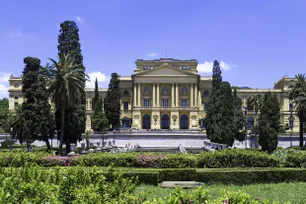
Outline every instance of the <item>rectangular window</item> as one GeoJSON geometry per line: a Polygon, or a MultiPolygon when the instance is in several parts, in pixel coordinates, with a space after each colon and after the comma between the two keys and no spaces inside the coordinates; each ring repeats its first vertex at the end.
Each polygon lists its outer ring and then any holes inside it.
{"type": "Polygon", "coordinates": [[[163,99],[163,107],[168,107],[168,99],[163,99]]]}
{"type": "Polygon", "coordinates": [[[129,106],[128,102],[124,102],[124,110],[128,110],[128,104],[129,106]]]}
{"type": "Polygon", "coordinates": [[[144,99],[144,107],[149,107],[150,105],[150,104],[149,101],[150,103],[149,99],[144,99]]]}
{"type": "Polygon", "coordinates": [[[187,107],[187,99],[182,99],[181,103],[183,104],[180,106],[184,107],[187,107]]]}

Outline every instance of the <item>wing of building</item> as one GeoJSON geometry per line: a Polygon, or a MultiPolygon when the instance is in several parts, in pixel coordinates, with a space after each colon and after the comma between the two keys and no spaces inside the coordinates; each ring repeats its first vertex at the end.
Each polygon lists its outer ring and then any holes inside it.
{"type": "MultiPolygon", "coordinates": [[[[120,87],[122,92],[121,105],[121,127],[143,129],[192,129],[205,128],[206,106],[212,85],[212,76],[199,76],[197,69],[198,62],[194,59],[188,60],[179,60],[171,58],[162,58],[155,60],[136,60],[136,68],[132,76],[120,76],[120,87]]],[[[289,100],[287,96],[288,87],[292,79],[285,76],[277,82],[276,82],[273,89],[254,89],[246,87],[242,87],[237,90],[237,95],[241,99],[243,107],[248,107],[247,116],[247,128],[251,128],[256,123],[256,116],[252,106],[248,105],[248,99],[256,94],[264,94],[269,91],[276,93],[279,99],[281,112],[281,121],[283,126],[289,125],[289,100]]],[[[9,80],[10,84],[9,93],[10,98],[9,109],[14,110],[16,104],[20,104],[24,101],[21,94],[22,84],[22,76],[18,77],[11,76],[9,80]]],[[[86,88],[86,114],[87,116],[86,129],[91,131],[91,117],[93,114],[92,99],[94,96],[94,88],[86,88]]],[[[103,100],[106,96],[107,88],[100,88],[99,91],[103,100]]],[[[293,131],[298,132],[298,120],[294,120],[294,127],[293,131]]]]}

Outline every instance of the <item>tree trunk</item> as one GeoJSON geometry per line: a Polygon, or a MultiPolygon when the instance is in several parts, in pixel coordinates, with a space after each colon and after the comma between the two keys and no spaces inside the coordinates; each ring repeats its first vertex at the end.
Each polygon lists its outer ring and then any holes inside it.
{"type": "Polygon", "coordinates": [[[303,123],[304,119],[303,114],[299,114],[299,124],[300,122],[299,127],[300,141],[300,147],[303,147],[303,123]]]}
{"type": "Polygon", "coordinates": [[[71,130],[71,114],[70,116],[71,112],[69,111],[67,112],[67,116],[66,120],[68,121],[68,126],[66,128],[67,132],[66,132],[67,134],[65,138],[66,150],[66,155],[68,155],[69,154],[71,150],[70,151],[70,146],[71,130]]]}
{"type": "Polygon", "coordinates": [[[62,155],[62,148],[63,144],[64,132],[65,116],[65,107],[63,107],[61,112],[62,112],[61,127],[60,143],[59,148],[59,155],[62,155]]]}
{"type": "Polygon", "coordinates": [[[44,137],[47,148],[48,151],[52,149],[51,148],[48,138],[48,137],[44,137]]]}

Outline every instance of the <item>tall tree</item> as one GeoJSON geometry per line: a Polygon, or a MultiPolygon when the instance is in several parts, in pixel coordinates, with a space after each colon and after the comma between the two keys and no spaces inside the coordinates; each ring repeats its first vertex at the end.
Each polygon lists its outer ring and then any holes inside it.
{"type": "Polygon", "coordinates": [[[206,121],[207,124],[206,129],[207,137],[212,141],[216,141],[217,139],[215,138],[221,138],[221,125],[222,127],[221,118],[221,110],[220,108],[222,104],[220,100],[219,91],[221,84],[222,80],[221,71],[219,64],[217,60],[215,60],[213,65],[212,72],[212,79],[213,77],[212,84],[212,90],[207,102],[206,121]]]}
{"type": "Polygon", "coordinates": [[[117,73],[112,73],[111,75],[111,79],[109,85],[107,93],[105,100],[105,114],[110,124],[112,124],[112,126],[113,128],[121,126],[120,125],[120,100],[121,96],[119,86],[120,83],[119,78],[117,73]]]}
{"type": "Polygon", "coordinates": [[[96,131],[105,131],[109,126],[108,121],[102,109],[102,101],[100,97],[99,98],[98,83],[97,79],[96,77],[95,86],[95,95],[93,100],[94,104],[94,113],[92,119],[92,126],[95,132],[96,131]]]}
{"type": "MultiPolygon", "coordinates": [[[[29,57],[24,58],[25,67],[23,73],[22,84],[23,82],[22,92],[25,99],[22,105],[21,110],[23,113],[26,125],[26,126],[29,131],[30,136],[25,138],[28,138],[27,144],[29,145],[30,142],[37,139],[45,141],[48,149],[50,149],[49,136],[54,136],[54,121],[53,116],[51,112],[51,107],[49,103],[47,94],[46,93],[46,80],[43,69],[40,64],[40,60],[37,58],[29,57]]],[[[26,134],[26,132],[23,133],[26,134]]]]}
{"type": "MultiPolygon", "coordinates": [[[[83,70],[83,76],[85,81],[85,68],[83,64],[83,57],[81,53],[81,47],[79,35],[79,30],[76,23],[73,21],[65,21],[60,24],[61,30],[60,28],[60,33],[58,37],[58,52],[59,56],[65,55],[69,54],[71,58],[73,58],[74,64],[78,66],[78,70],[83,70]]],[[[81,85],[83,85],[83,90],[79,96],[81,100],[76,102],[74,108],[70,107],[65,118],[69,120],[68,124],[65,136],[65,142],[67,146],[67,151],[69,151],[70,146],[70,142],[76,142],[77,140],[81,140],[82,133],[86,132],[85,131],[86,119],[86,108],[85,83],[81,85]]],[[[57,110],[56,118],[59,114],[60,110],[57,110]]],[[[61,118],[57,118],[58,123],[60,123],[61,118]]]]}
{"type": "Polygon", "coordinates": [[[95,132],[96,131],[105,131],[109,127],[108,118],[107,120],[106,116],[102,110],[102,107],[101,100],[97,100],[96,105],[95,103],[94,113],[92,119],[92,126],[95,132]]]}
{"type": "Polygon", "coordinates": [[[213,68],[212,73],[213,71],[212,80],[212,85],[213,89],[219,89],[221,85],[222,79],[221,73],[222,73],[219,63],[216,59],[213,64],[213,68]]]}
{"type": "Polygon", "coordinates": [[[6,132],[7,132],[6,125],[7,118],[9,113],[9,100],[6,98],[2,98],[4,99],[0,99],[0,131],[1,133],[6,132]]]}
{"type": "Polygon", "coordinates": [[[225,144],[232,146],[234,142],[235,132],[236,134],[235,117],[235,108],[234,100],[231,87],[229,83],[227,82],[222,82],[219,91],[219,93],[221,105],[220,110],[221,108],[221,125],[222,123],[221,130],[221,136],[220,138],[216,138],[215,142],[225,144]]]}
{"type": "Polygon", "coordinates": [[[272,94],[271,92],[267,92],[264,97],[264,99],[262,107],[260,114],[259,123],[259,143],[261,146],[263,151],[267,151],[271,153],[277,148],[278,140],[278,135],[280,128],[280,112],[279,103],[276,94],[272,94]]]}
{"type": "MultiPolygon", "coordinates": [[[[289,87],[289,93],[288,91],[289,99],[294,101],[296,104],[299,103],[300,98],[302,93],[305,93],[306,91],[306,78],[305,74],[300,74],[296,75],[294,80],[291,83],[289,87]]],[[[299,123],[299,125],[300,147],[303,147],[303,142],[304,144],[303,137],[303,123],[304,123],[306,118],[305,115],[306,110],[305,107],[301,106],[296,106],[295,104],[295,107],[294,107],[298,115],[300,125],[299,123]]]]}
{"type": "MultiPolygon", "coordinates": [[[[48,88],[47,92],[50,96],[55,105],[55,108],[60,111],[57,111],[57,118],[60,117],[60,121],[61,127],[59,132],[60,134],[60,139],[59,154],[62,154],[62,147],[64,140],[67,146],[66,152],[69,153],[70,142],[75,142],[69,137],[73,133],[73,128],[70,128],[71,124],[71,118],[77,116],[74,116],[71,110],[75,110],[75,107],[80,103],[82,94],[83,94],[86,80],[86,76],[83,69],[78,65],[74,63],[74,59],[69,54],[59,55],[58,60],[51,59],[53,69],[54,77],[50,78],[48,82],[48,88]]],[[[78,125],[81,126],[80,122],[78,125]]]]}
{"type": "MultiPolygon", "coordinates": [[[[99,95],[98,84],[97,77],[95,80],[95,92],[94,97],[92,103],[92,107],[94,110],[96,102],[99,100],[99,95]]],[[[102,106],[102,101],[101,104],[102,106]]]]}
{"type": "MultiPolygon", "coordinates": [[[[37,58],[29,57],[24,58],[24,62],[26,65],[23,71],[22,84],[23,84],[22,89],[22,93],[25,99],[22,105],[21,110],[23,113],[26,125],[28,131],[24,133],[30,135],[26,137],[27,139],[26,143],[27,143],[28,147],[32,141],[38,139],[40,132],[39,127],[40,119],[42,118],[41,109],[41,105],[39,99],[39,97],[42,92],[39,82],[40,60],[37,58]]],[[[48,143],[48,139],[46,142],[48,143]]]]}
{"type": "Polygon", "coordinates": [[[235,135],[235,139],[236,139],[241,142],[241,141],[245,140],[246,132],[246,130],[244,130],[245,126],[245,122],[246,120],[244,115],[242,111],[242,106],[241,99],[237,97],[237,90],[235,87],[234,92],[234,108],[235,114],[234,112],[235,135]]]}

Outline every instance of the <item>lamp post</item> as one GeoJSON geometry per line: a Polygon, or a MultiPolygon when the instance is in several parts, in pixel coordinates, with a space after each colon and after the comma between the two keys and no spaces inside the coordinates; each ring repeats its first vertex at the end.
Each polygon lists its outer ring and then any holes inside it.
{"type": "Polygon", "coordinates": [[[13,128],[11,126],[10,131],[10,137],[11,135],[10,140],[10,151],[12,151],[12,140],[13,132],[13,128]]]}
{"type": "Polygon", "coordinates": [[[293,110],[293,104],[291,103],[289,103],[289,108],[290,116],[289,120],[290,132],[290,147],[292,147],[292,136],[293,122],[293,118],[292,114],[293,110]]]}
{"type": "MultiPolygon", "coordinates": [[[[245,127],[246,135],[246,136],[244,137],[247,138],[247,119],[246,114],[247,116],[248,107],[246,106],[242,108],[246,109],[244,110],[246,122],[245,120],[245,127]]],[[[245,140],[245,148],[247,148],[247,143],[246,139],[245,140]]]]}

